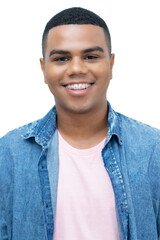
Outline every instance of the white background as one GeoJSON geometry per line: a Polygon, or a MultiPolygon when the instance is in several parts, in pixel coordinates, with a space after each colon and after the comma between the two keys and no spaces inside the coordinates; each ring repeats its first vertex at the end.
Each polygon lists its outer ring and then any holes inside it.
{"type": "Polygon", "coordinates": [[[46,22],[56,13],[68,7],[79,6],[90,9],[100,15],[106,22],[111,32],[113,51],[116,55],[112,81],[108,93],[108,98],[115,110],[155,127],[160,128],[160,114],[159,112],[160,98],[160,11],[159,0],[107,0],[103,1],[99,0],[38,0],[29,0],[25,1],[19,0],[6,0],[0,2],[0,137],[10,130],[42,117],[47,113],[54,104],[54,99],[48,89],[47,85],[44,84],[39,62],[41,55],[41,38],[46,22]]]}

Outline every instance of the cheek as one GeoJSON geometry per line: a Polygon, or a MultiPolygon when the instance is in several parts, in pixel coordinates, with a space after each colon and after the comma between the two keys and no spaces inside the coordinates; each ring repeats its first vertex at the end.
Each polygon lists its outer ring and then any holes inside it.
{"type": "Polygon", "coordinates": [[[46,72],[48,77],[57,77],[62,75],[63,73],[64,75],[65,67],[66,66],[58,66],[55,64],[51,62],[49,62],[46,67],[45,72],[46,72]]]}
{"type": "Polygon", "coordinates": [[[100,78],[99,79],[103,84],[107,84],[110,80],[111,79],[111,75],[110,71],[109,71],[105,69],[100,69],[98,75],[96,76],[100,78]]]}
{"type": "Polygon", "coordinates": [[[93,66],[92,69],[92,70],[96,76],[102,79],[105,79],[110,77],[111,72],[110,67],[109,67],[107,62],[105,60],[102,65],[102,63],[101,63],[93,66]]]}
{"type": "Polygon", "coordinates": [[[107,91],[111,78],[111,75],[110,70],[109,72],[106,68],[104,69],[100,68],[102,69],[99,71],[99,82],[98,80],[99,84],[98,82],[99,86],[99,90],[100,94],[101,94],[107,91]]]}
{"type": "Polygon", "coordinates": [[[56,70],[56,67],[55,70],[53,66],[52,68],[47,68],[45,72],[45,78],[47,83],[51,85],[55,85],[58,84],[58,83],[62,76],[61,77],[61,72],[56,70]]]}

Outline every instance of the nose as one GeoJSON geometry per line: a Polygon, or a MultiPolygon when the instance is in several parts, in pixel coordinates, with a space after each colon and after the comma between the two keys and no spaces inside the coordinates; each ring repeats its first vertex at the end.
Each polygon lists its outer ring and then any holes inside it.
{"type": "Polygon", "coordinates": [[[68,75],[72,76],[72,75],[87,74],[88,70],[88,69],[85,62],[79,57],[76,57],[72,58],[68,66],[66,67],[68,67],[67,70],[68,75]]]}

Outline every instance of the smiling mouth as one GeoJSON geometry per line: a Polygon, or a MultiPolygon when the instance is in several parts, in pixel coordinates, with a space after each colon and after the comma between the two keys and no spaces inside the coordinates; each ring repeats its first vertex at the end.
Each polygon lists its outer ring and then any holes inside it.
{"type": "Polygon", "coordinates": [[[87,84],[89,83],[81,83],[77,84],[78,83],[74,84],[65,85],[65,88],[73,90],[81,90],[86,89],[93,85],[93,83],[87,84]]]}

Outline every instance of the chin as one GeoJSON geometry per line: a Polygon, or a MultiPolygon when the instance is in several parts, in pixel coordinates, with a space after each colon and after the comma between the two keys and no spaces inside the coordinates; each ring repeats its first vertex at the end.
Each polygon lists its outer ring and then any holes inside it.
{"type": "Polygon", "coordinates": [[[85,103],[86,104],[78,104],[74,103],[76,104],[71,104],[67,106],[63,106],[64,110],[70,112],[70,113],[81,114],[89,112],[93,109],[93,106],[90,105],[85,103]]]}
{"type": "Polygon", "coordinates": [[[81,107],[73,107],[68,109],[70,112],[80,114],[81,113],[82,114],[90,111],[91,110],[87,107],[83,107],[85,106],[81,107]]]}

